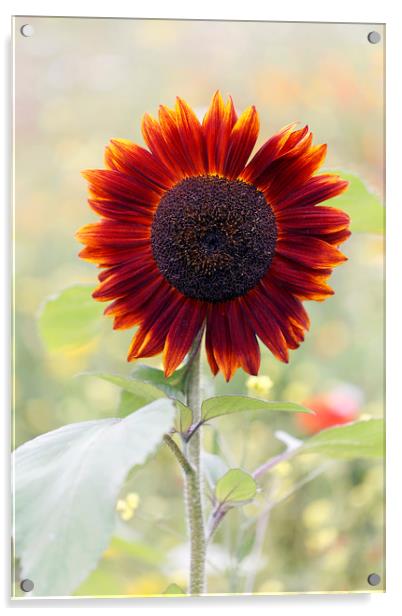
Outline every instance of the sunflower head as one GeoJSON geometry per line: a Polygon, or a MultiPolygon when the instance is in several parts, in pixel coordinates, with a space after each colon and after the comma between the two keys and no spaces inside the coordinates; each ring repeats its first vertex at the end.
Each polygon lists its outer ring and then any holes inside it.
{"type": "Polygon", "coordinates": [[[202,122],[182,99],[177,98],[175,109],[160,106],[158,121],[145,113],[141,128],[147,149],[125,140],[112,140],[106,150],[105,169],[83,172],[89,183],[89,205],[102,219],[79,230],[77,237],[85,246],[79,255],[102,268],[94,299],[111,302],[104,313],[114,317],[114,328],[138,327],[129,350],[128,361],[162,352],[166,376],[170,375],[184,359],[197,335],[205,326],[207,356],[213,374],[221,370],[228,381],[239,366],[252,375],[258,374],[260,359],[258,337],[278,359],[288,362],[288,350],[299,347],[310,324],[302,300],[323,300],[334,293],[327,283],[333,267],[346,260],[337,247],[349,237],[349,218],[342,210],[318,205],[346,190],[347,183],[334,174],[315,174],[325,158],[326,145],[312,145],[312,136],[307,127],[299,129],[289,125],[267,140],[249,161],[258,136],[259,124],[255,107],[250,107],[238,117],[231,98],[225,103],[217,91],[202,122]]]}

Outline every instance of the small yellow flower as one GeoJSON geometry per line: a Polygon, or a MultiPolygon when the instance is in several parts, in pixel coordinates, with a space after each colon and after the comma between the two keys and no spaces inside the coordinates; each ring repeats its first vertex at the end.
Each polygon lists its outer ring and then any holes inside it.
{"type": "Polygon", "coordinates": [[[139,498],[138,494],[134,493],[128,493],[124,499],[119,499],[116,505],[116,509],[120,516],[123,521],[129,521],[133,516],[135,511],[138,507],[139,503],[139,498]]]}
{"type": "Polygon", "coordinates": [[[129,506],[134,510],[138,508],[139,502],[139,495],[136,493],[128,493],[126,496],[126,501],[129,506]]]}
{"type": "Polygon", "coordinates": [[[269,376],[265,375],[261,375],[259,376],[250,376],[246,383],[248,390],[260,396],[266,396],[269,392],[273,386],[273,382],[269,376]]]}

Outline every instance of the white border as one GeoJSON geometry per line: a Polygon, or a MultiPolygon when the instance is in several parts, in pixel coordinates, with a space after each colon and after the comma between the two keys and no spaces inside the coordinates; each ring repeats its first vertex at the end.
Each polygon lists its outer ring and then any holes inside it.
{"type": "Polygon", "coordinates": [[[64,0],[13,1],[4,1],[1,6],[2,47],[5,56],[1,65],[3,90],[5,94],[1,97],[3,130],[1,134],[10,136],[10,46],[11,15],[48,15],[122,17],[155,17],[221,19],[259,19],[285,21],[324,21],[387,23],[387,269],[387,567],[387,590],[386,594],[362,595],[320,595],[186,599],[80,600],[69,601],[43,600],[10,603],[8,599],[9,561],[9,466],[8,462],[9,440],[7,415],[10,407],[9,394],[9,296],[10,259],[7,255],[9,229],[10,173],[10,139],[6,139],[1,151],[4,193],[1,225],[3,253],[0,263],[0,278],[4,285],[0,305],[2,330],[1,349],[4,401],[1,410],[3,415],[1,431],[4,453],[1,477],[4,484],[1,512],[4,544],[0,546],[0,574],[2,603],[5,609],[23,610],[64,609],[69,610],[82,609],[90,610],[106,609],[110,613],[117,608],[135,610],[163,608],[168,614],[179,609],[194,610],[213,608],[232,613],[249,608],[257,614],[294,614],[297,609],[298,616],[336,613],[373,615],[399,613],[402,605],[401,592],[401,524],[402,518],[401,471],[402,406],[400,402],[401,362],[401,263],[402,201],[400,176],[402,172],[400,151],[402,98],[401,93],[401,21],[397,2],[393,0],[354,2],[350,0],[338,0],[328,3],[317,0],[282,0],[275,4],[262,0],[233,1],[200,0],[193,4],[185,0],[155,0],[151,3],[116,0],[101,3],[84,0],[64,0]]]}

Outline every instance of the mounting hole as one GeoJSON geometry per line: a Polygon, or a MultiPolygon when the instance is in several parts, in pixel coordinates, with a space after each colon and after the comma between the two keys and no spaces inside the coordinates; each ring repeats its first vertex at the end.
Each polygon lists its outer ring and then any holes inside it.
{"type": "Polygon", "coordinates": [[[32,580],[28,579],[21,580],[20,587],[23,592],[29,592],[33,590],[34,586],[34,584],[32,580]]]}
{"type": "Polygon", "coordinates": [[[367,36],[368,41],[372,44],[377,44],[381,41],[381,37],[380,33],[376,31],[371,31],[367,36]]]}
{"type": "Polygon", "coordinates": [[[376,573],[372,573],[368,576],[367,580],[370,586],[376,586],[380,583],[381,579],[380,575],[376,573]]]}
{"type": "Polygon", "coordinates": [[[34,27],[30,24],[24,24],[20,29],[21,34],[25,37],[32,37],[34,34],[34,27]]]}

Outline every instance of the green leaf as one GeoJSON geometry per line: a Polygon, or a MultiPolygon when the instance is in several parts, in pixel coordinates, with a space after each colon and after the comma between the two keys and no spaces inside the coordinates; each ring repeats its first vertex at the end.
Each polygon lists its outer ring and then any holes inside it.
{"type": "Polygon", "coordinates": [[[279,411],[312,413],[312,411],[298,404],[287,402],[264,401],[260,399],[237,395],[226,395],[219,396],[205,400],[202,404],[202,418],[204,422],[219,416],[241,412],[262,410],[275,412],[279,411]]]}
{"type": "Polygon", "coordinates": [[[349,181],[349,187],[344,193],[328,201],[326,204],[343,210],[347,212],[351,218],[351,228],[352,232],[363,232],[380,234],[384,233],[385,219],[385,209],[377,195],[370,191],[363,181],[356,175],[339,171],[332,171],[331,169],[330,173],[334,173],[349,181]]]}
{"type": "Polygon", "coordinates": [[[176,428],[178,432],[184,435],[188,431],[192,424],[193,420],[192,412],[190,408],[180,401],[176,400],[176,406],[178,407],[179,413],[178,421],[176,423],[176,428]]]}
{"type": "Polygon", "coordinates": [[[147,383],[128,377],[118,375],[103,373],[91,373],[82,373],[81,376],[91,376],[96,377],[111,383],[122,389],[122,395],[119,406],[118,413],[120,417],[124,417],[129,414],[158,399],[167,397],[165,393],[156,387],[147,383]]]}
{"type": "Polygon", "coordinates": [[[154,452],[164,433],[171,428],[174,412],[174,402],[164,399],[155,401],[151,404],[123,419],[113,418],[72,424],[38,437],[22,445],[14,453],[15,499],[15,532],[16,552],[20,559],[22,577],[32,579],[35,585],[33,593],[37,596],[68,595],[82,582],[95,567],[103,552],[107,548],[114,528],[116,500],[127,473],[135,465],[143,464],[150,454],[154,452]]]}
{"type": "Polygon", "coordinates": [[[163,593],[165,595],[185,595],[186,593],[177,584],[173,583],[171,583],[165,590],[163,593]]]}
{"type": "MultiPolygon", "coordinates": [[[[166,379],[162,371],[148,366],[139,364],[132,373],[132,376],[126,377],[119,375],[100,373],[84,373],[80,376],[94,376],[107,381],[121,388],[122,389],[118,411],[118,416],[123,417],[137,409],[159,398],[168,396],[180,400],[185,397],[179,386],[183,379],[183,368],[177,371],[180,373],[178,377],[166,379]]],[[[189,413],[184,410],[184,403],[179,408],[184,415],[189,413]]]]}
{"type": "Polygon", "coordinates": [[[136,364],[132,373],[132,377],[136,379],[153,385],[164,392],[169,397],[178,399],[184,402],[184,396],[187,371],[187,367],[186,365],[176,371],[170,377],[166,378],[162,370],[142,364],[136,364]]]}
{"type": "Polygon", "coordinates": [[[257,485],[255,481],[251,475],[240,469],[230,469],[225,475],[218,480],[215,490],[215,495],[218,502],[222,505],[229,506],[229,507],[242,505],[249,502],[253,499],[256,494],[257,485]]]}
{"type": "Polygon", "coordinates": [[[102,322],[101,316],[105,307],[91,297],[93,287],[88,285],[74,285],[47,299],[41,309],[38,319],[39,334],[48,352],[73,352],[93,343],[100,331],[102,322]]]}
{"type": "Polygon", "coordinates": [[[384,423],[382,419],[371,419],[364,421],[360,421],[331,428],[321,431],[307,440],[297,453],[320,453],[332,458],[369,458],[382,457],[384,454],[384,423]]]}
{"type": "Polygon", "coordinates": [[[211,489],[214,490],[217,483],[220,478],[228,471],[228,467],[225,461],[218,455],[206,452],[202,452],[202,461],[206,479],[211,489]]]}

